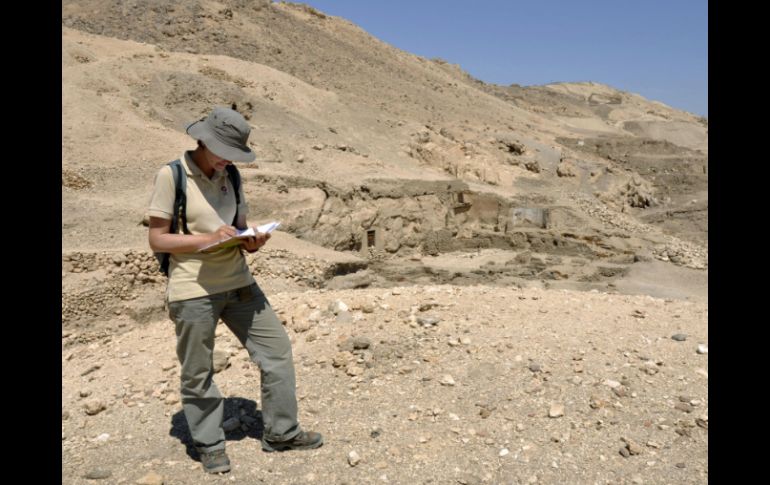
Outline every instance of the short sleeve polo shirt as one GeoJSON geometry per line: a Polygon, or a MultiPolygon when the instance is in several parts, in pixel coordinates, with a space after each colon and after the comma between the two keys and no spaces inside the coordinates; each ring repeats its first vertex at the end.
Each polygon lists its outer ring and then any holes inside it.
{"type": "MultiPolygon", "coordinates": [[[[236,246],[209,253],[192,253],[172,254],[170,258],[168,289],[168,302],[190,299],[231,290],[252,284],[254,280],[242,255],[236,246]]],[[[220,226],[233,223],[236,211],[236,202],[234,190],[226,171],[217,172],[209,179],[192,160],[190,152],[186,152],[180,159],[187,176],[186,192],[187,204],[186,210],[188,230],[193,234],[203,234],[215,232],[220,226]]],[[[175,188],[171,166],[165,165],[156,175],[154,191],[150,203],[148,212],[149,216],[170,220],[172,218],[175,188]]],[[[239,215],[247,215],[248,209],[241,184],[239,215]]]]}

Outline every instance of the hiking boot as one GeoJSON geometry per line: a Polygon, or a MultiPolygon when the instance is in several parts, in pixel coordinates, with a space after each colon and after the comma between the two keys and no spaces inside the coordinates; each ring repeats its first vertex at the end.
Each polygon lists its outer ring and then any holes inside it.
{"type": "Polygon", "coordinates": [[[322,435],[316,432],[309,432],[301,431],[298,435],[291,439],[286,441],[269,441],[262,437],[262,447],[264,451],[271,452],[276,451],[299,450],[312,449],[320,447],[323,443],[323,439],[322,435]]]}
{"type": "Polygon", "coordinates": [[[222,473],[229,472],[231,468],[230,465],[230,461],[224,449],[207,452],[200,451],[200,459],[204,469],[208,473],[222,473]]]}

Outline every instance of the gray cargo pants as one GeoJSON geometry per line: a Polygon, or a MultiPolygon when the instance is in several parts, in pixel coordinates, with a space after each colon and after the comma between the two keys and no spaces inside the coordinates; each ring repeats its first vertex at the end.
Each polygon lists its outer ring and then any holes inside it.
{"type": "Polygon", "coordinates": [[[181,366],[181,394],[184,413],[189,426],[194,444],[201,451],[208,452],[225,448],[225,437],[223,427],[224,401],[213,379],[213,355],[216,325],[220,317],[247,350],[252,360],[259,366],[261,374],[261,402],[264,427],[264,438],[274,441],[290,440],[301,431],[297,419],[297,404],[295,392],[295,376],[290,339],[260,288],[255,283],[243,288],[192,299],[169,303],[169,317],[175,322],[177,339],[177,353],[181,366]]]}

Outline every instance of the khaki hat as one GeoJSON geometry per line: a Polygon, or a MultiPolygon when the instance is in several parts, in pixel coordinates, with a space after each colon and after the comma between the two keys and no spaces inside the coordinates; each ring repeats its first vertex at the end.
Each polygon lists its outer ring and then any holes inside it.
{"type": "Polygon", "coordinates": [[[203,142],[209,150],[219,157],[234,162],[252,162],[257,157],[247,145],[248,139],[251,129],[242,115],[231,109],[223,107],[216,107],[207,117],[192,123],[187,127],[186,132],[195,139],[203,142]]]}

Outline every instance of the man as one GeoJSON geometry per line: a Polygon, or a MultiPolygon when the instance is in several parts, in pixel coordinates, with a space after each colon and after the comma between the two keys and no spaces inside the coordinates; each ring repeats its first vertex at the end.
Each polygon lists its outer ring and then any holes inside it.
{"type": "MultiPolygon", "coordinates": [[[[186,219],[179,223],[181,233],[170,233],[176,190],[171,166],[164,166],[156,176],[154,192],[149,207],[149,244],[154,252],[170,254],[167,295],[170,318],[176,323],[177,353],[181,366],[181,390],[183,410],[205,471],[214,473],[230,471],[230,462],[225,451],[225,435],[222,426],[224,406],[222,397],[213,381],[213,356],[215,329],[220,318],[246,348],[252,360],[259,365],[261,374],[261,398],[264,427],[262,446],[265,451],[318,448],[324,443],[320,433],[303,431],[298,422],[294,367],[290,342],[287,334],[249,270],[240,246],[199,253],[200,249],[235,235],[237,229],[245,229],[248,210],[241,184],[238,206],[232,181],[225,168],[233,162],[252,162],[256,157],[247,145],[250,127],[240,114],[228,108],[217,107],[207,117],[189,125],[186,132],[197,140],[197,149],[185,152],[180,161],[186,176],[186,219]]],[[[259,234],[243,241],[242,248],[254,253],[269,240],[270,234],[259,234]]]]}

